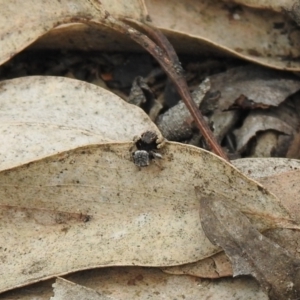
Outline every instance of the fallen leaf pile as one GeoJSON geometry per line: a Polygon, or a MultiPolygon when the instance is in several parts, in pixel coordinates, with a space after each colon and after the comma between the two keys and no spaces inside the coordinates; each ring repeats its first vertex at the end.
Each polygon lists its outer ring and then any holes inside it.
{"type": "MultiPolygon", "coordinates": [[[[299,99],[300,81],[296,75],[286,71],[299,72],[299,8],[291,1],[182,1],[130,1],[64,0],[57,2],[9,1],[0,0],[0,9],[3,13],[0,23],[0,128],[2,139],[0,146],[0,299],[101,299],[105,300],[142,299],[298,299],[300,295],[300,259],[298,241],[300,237],[299,160],[285,158],[261,158],[266,156],[299,157],[299,99]],[[142,74],[123,75],[126,63],[116,56],[105,54],[85,58],[88,66],[82,80],[76,80],[78,57],[70,56],[54,67],[38,66],[38,58],[21,67],[16,63],[20,57],[46,49],[66,49],[91,51],[112,50],[134,51],[141,48],[128,39],[142,23],[147,23],[163,32],[181,53],[195,54],[200,48],[203,55],[223,55],[230,61],[224,70],[221,62],[206,73],[200,73],[208,64],[187,64],[187,80],[194,86],[192,96],[212,129],[216,138],[232,156],[248,157],[229,162],[206,150],[194,146],[207,145],[199,133],[182,101],[168,102],[167,80],[160,82],[161,70],[146,56],[140,56],[141,61],[147,61],[142,74]],[[147,130],[157,137],[155,149],[137,147],[137,139],[147,130]],[[148,155],[149,165],[141,168],[132,158],[136,155],[148,155]],[[257,64],[239,65],[230,62],[233,57],[257,64]],[[122,65],[118,74],[109,68],[122,65]],[[39,73],[44,68],[44,73],[37,76],[23,76],[39,73]],[[135,79],[130,94],[131,78],[135,79]],[[99,72],[94,64],[103,66],[99,72]]],[[[136,68],[132,61],[126,70],[136,68]]],[[[155,47],[158,57],[164,55],[155,47]]]]}

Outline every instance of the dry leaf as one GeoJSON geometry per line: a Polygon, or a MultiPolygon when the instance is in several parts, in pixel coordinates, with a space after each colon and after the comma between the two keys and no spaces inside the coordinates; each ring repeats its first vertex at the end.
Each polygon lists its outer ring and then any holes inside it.
{"type": "Polygon", "coordinates": [[[161,137],[159,130],[144,112],[135,106],[128,104],[117,96],[106,90],[81,81],[59,77],[35,76],[2,81],[0,85],[0,105],[1,109],[0,120],[0,130],[2,138],[5,142],[0,144],[0,169],[4,170],[21,164],[83,145],[116,141],[131,141],[134,136],[138,136],[145,131],[149,130],[154,131],[161,137]]]}
{"type": "MultiPolygon", "coordinates": [[[[268,66],[286,70],[299,70],[300,63],[296,60],[299,55],[299,30],[285,14],[268,10],[255,9],[244,6],[225,5],[223,1],[199,1],[191,0],[182,2],[175,0],[166,2],[147,0],[142,3],[146,10],[141,13],[147,20],[151,20],[151,25],[160,29],[168,36],[179,52],[188,53],[219,53],[233,55],[268,66]]],[[[79,25],[66,29],[62,28],[52,31],[36,44],[36,47],[65,48],[74,49],[74,46],[87,50],[87,44],[91,49],[120,50],[118,49],[133,50],[141,49],[135,44],[114,32],[102,32],[102,28],[97,30],[90,28],[86,25],[79,25]],[[72,43],[67,39],[71,34],[72,43]]],[[[290,4],[285,5],[275,4],[270,8],[281,12],[284,6],[286,10],[290,10],[290,4]]],[[[113,15],[118,12],[112,12],[113,15]]]]}
{"type": "Polygon", "coordinates": [[[290,253],[259,233],[242,213],[224,199],[221,200],[215,197],[200,197],[200,204],[201,206],[200,213],[202,228],[212,243],[222,247],[232,263],[234,276],[250,274],[255,277],[266,292],[270,295],[270,299],[282,300],[291,299],[297,299],[300,295],[300,261],[291,256],[290,253]]]}
{"type": "Polygon", "coordinates": [[[36,284],[31,285],[23,288],[16,289],[3,293],[0,294],[0,299],[3,300],[49,300],[50,298],[53,294],[52,284],[54,283],[54,280],[49,280],[45,281],[42,281],[36,284]]]}
{"type": "Polygon", "coordinates": [[[272,111],[252,111],[247,117],[244,122],[241,128],[235,130],[234,135],[236,136],[237,146],[237,151],[243,151],[250,139],[254,137],[258,131],[274,130],[288,135],[292,135],[294,131],[293,127],[292,127],[284,121],[279,119],[272,111]]]}
{"type": "Polygon", "coordinates": [[[300,188],[299,184],[300,174],[300,170],[292,171],[283,173],[276,175],[260,178],[259,181],[261,183],[276,195],[280,199],[285,199],[284,205],[291,213],[296,220],[300,220],[300,214],[299,216],[300,207],[299,196],[300,188]]]}
{"type": "Polygon", "coordinates": [[[208,152],[189,146],[169,142],[160,151],[163,157],[159,164],[152,163],[149,167],[139,170],[131,160],[131,143],[115,144],[91,145],[66,152],[0,173],[1,225],[1,235],[6,247],[1,249],[2,265],[1,271],[6,278],[0,282],[2,291],[58,275],[94,267],[116,265],[168,266],[194,262],[210,256],[220,250],[208,241],[201,229],[198,213],[199,203],[193,190],[196,185],[203,195],[214,193],[226,198],[249,216],[260,231],[275,227],[297,227],[290,219],[289,214],[275,197],[263,188],[241,174],[220,158],[208,152]],[[12,257],[19,257],[16,262],[12,257]]]}
{"type": "Polygon", "coordinates": [[[219,281],[205,280],[184,275],[178,276],[163,274],[160,270],[152,268],[109,268],[107,269],[86,271],[82,274],[75,274],[67,277],[70,280],[96,290],[102,293],[121,300],[133,299],[144,300],[151,298],[156,299],[183,299],[187,300],[202,299],[219,300],[219,299],[242,300],[264,300],[268,299],[258,286],[255,281],[250,278],[232,279],[226,279],[219,281]]]}
{"type": "MultiPolygon", "coordinates": [[[[154,268],[128,267],[115,267],[84,271],[67,276],[67,279],[85,287],[94,290],[102,295],[106,295],[114,299],[123,300],[133,299],[138,300],[148,300],[150,297],[154,299],[184,299],[188,300],[201,299],[219,300],[219,299],[242,300],[267,300],[268,298],[259,287],[257,283],[251,278],[224,279],[220,281],[205,280],[188,276],[172,276],[163,273],[158,269],[154,268]]],[[[0,295],[0,300],[9,300],[16,299],[29,300],[33,299],[40,300],[49,300],[49,296],[41,296],[40,289],[38,284],[8,292],[4,294],[0,295]],[[31,298],[25,298],[28,293],[30,292],[31,298]]],[[[44,289],[51,289],[51,282],[44,289]]]]}
{"type": "Polygon", "coordinates": [[[153,25],[163,30],[179,50],[186,51],[190,49],[198,50],[200,45],[201,53],[205,52],[207,48],[222,51],[223,53],[229,53],[263,65],[270,66],[280,69],[299,69],[299,62],[293,61],[292,57],[297,58],[299,55],[299,28],[291,23],[289,18],[283,14],[277,13],[272,11],[249,8],[245,6],[237,6],[227,5],[222,1],[197,1],[193,0],[183,1],[174,0],[166,2],[162,1],[146,0],[145,3],[153,25]],[[275,24],[281,24],[281,28],[276,28],[275,24]],[[294,32],[290,35],[286,34],[285,32],[294,32]]]}
{"type": "MultiPolygon", "coordinates": [[[[102,6],[96,1],[75,0],[71,2],[67,0],[47,3],[47,10],[44,3],[36,4],[15,0],[9,4],[5,1],[0,2],[0,9],[4,12],[1,29],[0,62],[4,62],[46,33],[50,31],[50,33],[39,42],[38,47],[57,48],[78,48],[86,50],[139,49],[136,45],[110,28],[98,25],[105,16],[104,8],[116,17],[123,16],[130,17],[136,21],[152,20],[151,25],[161,29],[168,35],[179,51],[192,52],[204,51],[216,52],[234,55],[261,64],[281,69],[300,70],[300,65],[296,59],[299,55],[299,30],[289,19],[286,15],[271,11],[249,8],[245,6],[233,10],[231,5],[224,5],[223,1],[199,1],[191,0],[183,2],[172,0],[167,3],[153,0],[141,1],[135,1],[129,5],[121,5],[115,1],[104,1],[102,6]],[[91,28],[87,25],[78,25],[64,27],[49,31],[61,24],[77,22],[98,23],[97,28],[91,28]],[[18,24],[9,21],[17,18],[18,24]],[[278,29],[274,24],[281,24],[278,29]],[[23,30],[15,30],[16,26],[23,30]]],[[[284,8],[289,9],[289,4],[284,8]]]]}
{"type": "MultiPolygon", "coordinates": [[[[213,125],[214,133],[217,138],[221,142],[230,129],[236,124],[240,117],[240,113],[233,111],[223,111],[233,107],[238,108],[246,102],[251,106],[245,108],[252,109],[256,107],[261,107],[266,108],[270,106],[277,106],[289,96],[297,91],[300,87],[300,82],[297,77],[278,71],[250,65],[230,69],[226,72],[217,74],[210,77],[211,83],[211,92],[220,91],[220,97],[218,103],[218,108],[210,119],[213,125]]],[[[265,117],[257,120],[258,116],[262,116],[267,115],[268,117],[269,112],[255,112],[250,115],[241,128],[235,132],[239,151],[248,143],[249,139],[254,136],[257,131],[269,129],[285,129],[285,133],[291,133],[284,125],[280,125],[280,120],[272,120],[265,117]]],[[[258,156],[259,148],[256,149],[256,156],[258,156]]],[[[286,145],[288,144],[285,140],[282,144],[286,145]]],[[[274,145],[267,147],[272,149],[274,145]]]]}
{"type": "Polygon", "coordinates": [[[71,300],[69,299],[76,300],[113,300],[117,298],[113,298],[106,295],[101,294],[98,292],[94,290],[74,283],[69,281],[62,278],[57,278],[56,282],[53,284],[54,292],[54,296],[49,299],[52,300],[71,300]]]}
{"type": "MultiPolygon", "coordinates": [[[[293,5],[295,1],[296,0],[234,0],[233,2],[235,3],[248,6],[262,9],[270,9],[276,11],[281,12],[283,8],[288,9],[290,9],[293,5]]],[[[227,2],[232,3],[232,2],[231,0],[222,0],[227,2]]]]}
{"type": "MultiPolygon", "coordinates": [[[[83,22],[98,23],[105,18],[105,9],[117,17],[126,17],[133,18],[137,20],[144,20],[147,16],[146,6],[140,0],[130,1],[130,5],[116,0],[106,0],[102,1],[92,0],[64,0],[57,2],[50,1],[46,3],[42,2],[28,1],[15,0],[8,2],[4,1],[0,1],[0,9],[3,13],[0,22],[0,37],[0,65],[6,61],[52,29],[62,25],[60,29],[53,30],[55,38],[58,30],[67,33],[62,40],[52,41],[49,43],[60,48],[65,48],[58,46],[64,43],[70,43],[73,49],[77,42],[86,50],[93,50],[92,44],[95,43],[97,46],[95,50],[99,50],[99,45],[107,51],[111,44],[117,44],[122,47],[120,43],[124,38],[120,40],[120,35],[113,30],[104,26],[98,26],[91,39],[86,39],[84,36],[88,30],[84,30],[84,34],[71,34],[72,28],[78,28],[74,23],[83,22]],[[114,40],[111,39],[112,33],[114,34],[114,40]],[[12,23],[11,20],[18,20],[12,23]],[[105,44],[105,35],[107,41],[105,44]]],[[[82,25],[78,27],[82,30],[82,25]]]]}
{"type": "MultiPolygon", "coordinates": [[[[281,158],[243,158],[243,159],[232,160],[232,164],[247,176],[261,182],[268,190],[272,192],[281,200],[283,205],[289,210],[296,220],[299,220],[300,211],[298,197],[299,193],[297,188],[298,176],[285,180],[286,176],[294,172],[291,171],[300,172],[300,160],[281,158]],[[284,183],[287,181],[286,186],[284,183]]],[[[221,252],[210,257],[197,262],[178,266],[163,268],[164,272],[172,274],[187,274],[204,278],[217,278],[225,276],[232,276],[232,268],[225,253],[221,252]]],[[[291,254],[300,259],[300,251],[297,242],[300,239],[298,231],[286,229],[274,229],[263,232],[266,236],[288,250],[291,254]]]]}
{"type": "Polygon", "coordinates": [[[169,274],[179,274],[177,275],[186,274],[203,278],[218,278],[223,277],[232,276],[233,273],[231,264],[228,258],[224,253],[225,252],[220,252],[208,258],[199,261],[194,263],[186,264],[172,267],[162,268],[163,271],[169,274]]]}
{"type": "Polygon", "coordinates": [[[300,82],[297,77],[290,74],[253,65],[249,65],[247,66],[243,66],[230,69],[226,72],[217,74],[210,77],[211,85],[211,91],[220,91],[221,95],[218,103],[220,110],[226,110],[233,106],[237,99],[242,95],[255,104],[259,105],[263,105],[267,107],[272,106],[277,106],[285,100],[289,96],[300,90],[300,82]]]}
{"type": "Polygon", "coordinates": [[[63,1],[57,2],[50,1],[46,4],[42,2],[29,1],[25,2],[18,0],[14,0],[9,2],[4,1],[0,1],[0,8],[2,15],[0,22],[1,31],[0,32],[1,39],[0,40],[0,63],[3,63],[32,43],[41,36],[53,28],[65,22],[76,22],[76,17],[85,17],[90,19],[92,16],[96,17],[97,13],[90,1],[63,1]],[[15,20],[15,22],[11,22],[11,20],[15,20]]]}
{"type": "Polygon", "coordinates": [[[276,175],[280,175],[282,173],[289,172],[295,170],[300,170],[300,160],[283,158],[245,158],[241,159],[233,160],[232,163],[238,170],[247,176],[255,180],[260,180],[260,178],[276,175]]]}

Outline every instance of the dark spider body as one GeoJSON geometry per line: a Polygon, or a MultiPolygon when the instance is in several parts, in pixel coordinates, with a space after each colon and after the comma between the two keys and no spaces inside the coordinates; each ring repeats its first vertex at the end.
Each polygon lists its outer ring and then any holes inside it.
{"type": "Polygon", "coordinates": [[[145,167],[149,165],[151,160],[155,159],[156,158],[163,158],[160,154],[156,152],[157,150],[157,140],[158,138],[156,133],[151,131],[147,131],[142,134],[140,138],[136,139],[135,145],[137,150],[132,153],[133,160],[135,164],[139,167],[145,167]]]}

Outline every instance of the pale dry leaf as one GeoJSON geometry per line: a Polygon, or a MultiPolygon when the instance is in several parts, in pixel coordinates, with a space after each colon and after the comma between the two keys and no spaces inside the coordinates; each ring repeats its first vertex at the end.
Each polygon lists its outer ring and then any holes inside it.
{"type": "Polygon", "coordinates": [[[167,2],[162,1],[144,0],[153,25],[163,31],[177,47],[178,51],[186,51],[191,50],[198,51],[201,44],[201,53],[205,52],[209,47],[210,52],[219,50],[224,53],[229,53],[254,62],[275,68],[282,69],[298,70],[300,65],[298,61],[292,59],[299,57],[299,40],[300,31],[298,27],[290,21],[289,17],[284,14],[268,10],[255,9],[244,6],[237,6],[227,5],[222,1],[210,1],[206,0],[198,1],[193,0],[183,1],[172,0],[167,2]],[[277,23],[281,26],[278,29],[277,23]],[[293,32],[287,35],[286,32],[293,32]]]}
{"type": "Polygon", "coordinates": [[[267,111],[252,111],[247,117],[244,122],[242,126],[238,129],[234,130],[234,134],[236,138],[237,144],[237,151],[243,151],[247,144],[251,138],[255,137],[256,133],[261,131],[272,130],[289,135],[293,135],[294,131],[293,127],[288,124],[284,121],[280,119],[270,111],[266,112],[267,111]]]}
{"type": "Polygon", "coordinates": [[[157,269],[151,268],[138,268],[110,268],[87,271],[82,274],[76,274],[66,277],[70,280],[121,300],[135,299],[139,300],[156,299],[183,299],[187,300],[204,299],[217,300],[221,299],[240,300],[267,300],[267,297],[258,286],[255,281],[250,278],[231,279],[226,279],[219,281],[205,280],[183,275],[178,276],[166,274],[157,269]]]}
{"type": "MultiPolygon", "coordinates": [[[[291,182],[287,182],[286,186],[283,184],[287,175],[300,171],[300,160],[281,158],[244,158],[231,161],[232,164],[247,176],[260,182],[266,188],[277,196],[285,207],[289,210],[296,220],[299,219],[300,211],[298,196],[298,175],[291,179],[291,182]],[[275,180],[281,178],[282,175],[283,180],[275,180]]],[[[232,276],[232,268],[225,253],[221,252],[210,257],[197,262],[178,266],[163,268],[164,272],[172,274],[187,274],[204,278],[216,278],[226,276],[232,276]]],[[[263,233],[268,237],[286,249],[296,257],[300,258],[300,250],[297,241],[299,240],[298,231],[281,229],[273,229],[263,233]]]]}
{"type": "Polygon", "coordinates": [[[115,17],[118,18],[130,18],[139,20],[143,20],[147,18],[148,14],[146,7],[144,2],[140,0],[130,0],[130,2],[121,1],[117,0],[103,0],[99,1],[105,9],[106,10],[115,17]]]}
{"type": "Polygon", "coordinates": [[[0,299],[3,300],[49,300],[50,298],[53,294],[52,284],[54,283],[54,279],[44,281],[22,288],[11,290],[0,294],[0,299]]]}
{"type": "Polygon", "coordinates": [[[22,50],[41,36],[53,28],[66,22],[76,22],[76,18],[80,17],[88,19],[99,16],[100,18],[100,13],[95,10],[94,5],[90,2],[97,2],[95,1],[82,1],[78,0],[72,1],[50,1],[46,3],[42,2],[28,1],[13,0],[8,2],[4,0],[0,1],[0,10],[2,13],[0,23],[0,50],[0,65],[22,50]]]}
{"type": "Polygon", "coordinates": [[[57,27],[41,37],[29,47],[30,50],[61,49],[87,51],[95,51],[114,52],[118,51],[131,52],[144,51],[142,47],[132,41],[129,37],[122,34],[109,27],[101,26],[92,27],[88,25],[76,23],[77,24],[72,23],[64,26],[57,27]]]}
{"type": "Polygon", "coordinates": [[[300,133],[298,129],[297,132],[294,134],[293,139],[289,145],[288,150],[285,157],[288,158],[292,158],[299,159],[300,157],[300,133]]]}
{"type": "Polygon", "coordinates": [[[211,124],[212,124],[214,134],[216,137],[220,145],[225,136],[229,132],[239,119],[239,111],[235,110],[231,111],[222,111],[218,109],[213,113],[213,114],[210,119],[211,124]]]}
{"type": "Polygon", "coordinates": [[[279,175],[282,173],[293,171],[300,170],[300,160],[283,158],[245,158],[241,159],[237,159],[230,162],[241,172],[247,176],[255,180],[259,180],[262,178],[275,175],[279,175]]]}
{"type": "MultiPolygon", "coordinates": [[[[84,24],[72,23],[73,24],[64,25],[57,27],[50,31],[45,35],[40,37],[31,47],[35,49],[54,49],[74,49],[86,51],[130,51],[137,50],[142,51],[141,47],[131,41],[127,36],[123,35],[108,27],[103,26],[93,27],[84,24]]],[[[116,0],[104,0],[100,2],[104,8],[112,15],[116,18],[129,18],[142,21],[149,19],[148,13],[144,2],[140,0],[132,0],[128,2],[116,0]]],[[[67,2],[71,0],[63,0],[67,2]]],[[[85,2],[89,0],[81,0],[85,2]]]]}
{"type": "Polygon", "coordinates": [[[286,157],[289,150],[294,143],[295,140],[297,139],[296,134],[299,128],[299,114],[297,113],[297,109],[292,101],[288,101],[284,102],[278,108],[273,107],[267,111],[261,114],[265,115],[267,120],[270,117],[275,118],[293,128],[292,134],[285,134],[278,131],[270,130],[259,132],[256,135],[255,139],[255,143],[251,143],[248,151],[248,155],[252,157],[271,157],[269,156],[278,157],[286,157]]]}
{"type": "Polygon", "coordinates": [[[270,295],[271,299],[277,300],[296,299],[300,296],[300,260],[296,259],[287,251],[258,232],[243,214],[225,199],[220,199],[214,196],[208,197],[203,197],[199,196],[201,206],[200,215],[202,228],[212,243],[222,247],[232,263],[234,276],[243,275],[252,275],[257,279],[263,289],[270,295]]]}
{"type": "Polygon", "coordinates": [[[177,266],[162,268],[165,273],[172,274],[179,274],[177,275],[186,274],[203,278],[218,278],[223,277],[232,276],[233,273],[231,264],[228,258],[224,253],[225,252],[220,252],[208,258],[198,261],[198,262],[177,266]]]}
{"type": "Polygon", "coordinates": [[[5,12],[1,32],[2,36],[0,62],[4,62],[46,33],[50,33],[37,43],[37,47],[78,49],[91,50],[142,49],[127,38],[105,26],[98,25],[105,16],[105,7],[113,15],[130,17],[136,21],[152,20],[151,25],[161,29],[171,40],[179,51],[196,53],[200,52],[220,53],[233,55],[268,66],[280,69],[299,70],[300,64],[296,59],[299,55],[299,30],[285,14],[266,10],[254,9],[242,5],[237,9],[232,9],[232,5],[224,5],[223,1],[198,1],[192,0],[181,2],[174,0],[166,2],[149,0],[143,1],[135,1],[131,4],[121,5],[117,2],[104,1],[104,5],[100,8],[98,0],[85,1],[81,0],[53,2],[47,4],[47,10],[43,2],[39,5],[26,2],[26,6],[21,0],[15,0],[9,4],[5,1],[0,2],[0,9],[5,12]],[[59,28],[51,32],[50,30],[62,24],[77,22],[90,23],[59,28]],[[89,27],[94,21],[98,22],[97,29],[89,27]],[[13,19],[18,19],[17,29],[15,22],[9,22],[13,19]]]}
{"type": "Polygon", "coordinates": [[[300,220],[300,203],[299,199],[300,189],[299,183],[300,177],[300,170],[291,171],[262,178],[259,178],[259,182],[271,191],[280,199],[284,199],[283,204],[288,210],[294,218],[296,220],[300,220]]]}
{"type": "MultiPolygon", "coordinates": [[[[113,298],[114,299],[124,300],[133,299],[137,300],[160,299],[184,299],[188,300],[201,299],[220,300],[218,299],[239,300],[267,300],[268,298],[259,287],[257,283],[251,278],[228,279],[226,278],[220,281],[205,280],[188,276],[178,276],[163,274],[159,269],[155,268],[127,267],[117,267],[113,268],[106,268],[84,271],[73,274],[67,276],[67,279],[78,284],[113,298]]],[[[39,287],[41,283],[18,289],[0,295],[0,300],[10,300],[14,299],[27,300],[49,300],[50,296],[41,295],[39,287]],[[32,298],[25,298],[28,293],[32,298]]],[[[51,283],[47,282],[47,287],[44,286],[44,290],[51,290],[51,283]]]]}
{"type": "Polygon", "coordinates": [[[159,150],[164,159],[141,170],[133,164],[131,157],[132,142],[123,144],[112,144],[92,145],[68,151],[9,170],[0,172],[1,223],[0,235],[5,244],[0,253],[2,261],[0,289],[2,291],[51,277],[80,270],[102,266],[125,265],[168,266],[194,262],[210,256],[221,250],[209,242],[201,228],[198,215],[199,203],[194,192],[196,186],[202,195],[216,194],[235,204],[239,209],[247,215],[259,230],[265,230],[269,228],[298,228],[280,202],[264,188],[240,173],[228,163],[209,152],[190,146],[173,143],[168,143],[159,150]]]}
{"type": "Polygon", "coordinates": [[[107,295],[104,295],[94,290],[72,282],[62,278],[57,278],[55,283],[53,284],[54,296],[49,299],[52,300],[71,300],[69,299],[76,300],[117,300],[117,298],[113,298],[107,295]]]}
{"type": "Polygon", "coordinates": [[[222,0],[222,1],[231,3],[232,5],[232,2],[242,5],[243,5],[256,8],[265,9],[270,9],[276,11],[281,12],[283,8],[287,9],[291,9],[293,5],[295,2],[295,0],[233,0],[235,1],[229,0],[222,0]]]}
{"type": "Polygon", "coordinates": [[[246,97],[250,101],[257,105],[264,105],[266,108],[270,106],[277,106],[285,100],[289,96],[300,90],[300,82],[298,77],[276,70],[272,70],[258,66],[252,65],[247,66],[243,66],[230,69],[228,71],[214,75],[210,77],[211,85],[211,91],[220,91],[221,94],[218,103],[220,110],[226,110],[232,106],[238,98],[242,95],[246,97]]]}
{"type": "MultiPolygon", "coordinates": [[[[98,28],[89,40],[72,34],[72,23],[85,22],[101,22],[105,17],[105,9],[117,17],[128,17],[143,21],[147,16],[147,11],[143,2],[138,0],[134,1],[130,1],[130,5],[116,0],[110,1],[106,0],[102,1],[94,0],[68,0],[43,2],[27,1],[15,0],[7,2],[2,0],[0,3],[0,11],[2,11],[2,17],[0,21],[0,64],[5,62],[46,33],[55,28],[61,26],[62,32],[66,32],[66,36],[59,42],[55,42],[51,41],[52,45],[56,45],[59,49],[64,48],[59,46],[64,41],[74,45],[79,39],[85,50],[92,50],[93,39],[97,46],[95,50],[99,50],[99,44],[106,45],[106,50],[112,44],[118,44],[118,33],[112,41],[111,37],[113,30],[103,26],[98,26],[98,28]],[[109,36],[106,44],[104,36],[109,36]],[[10,21],[15,19],[15,22],[10,21]]],[[[75,29],[79,26],[75,24],[75,29]]]]}
{"type": "MultiPolygon", "coordinates": [[[[256,133],[255,139],[254,143],[250,144],[249,151],[249,153],[247,150],[249,157],[268,157],[277,156],[275,153],[276,150],[279,149],[279,145],[278,141],[281,135],[280,133],[272,130],[267,130],[265,131],[256,133]]],[[[290,135],[282,135],[291,139],[293,137],[290,135]]],[[[281,155],[279,156],[283,156],[285,155],[281,155]]]]}
{"type": "MultiPolygon", "coordinates": [[[[270,106],[277,106],[289,96],[297,91],[300,87],[300,82],[297,77],[275,70],[269,70],[262,67],[249,65],[230,69],[226,72],[217,74],[210,77],[211,83],[211,92],[220,91],[220,96],[218,103],[218,109],[215,111],[210,120],[213,125],[214,134],[220,143],[228,132],[236,123],[240,116],[239,112],[235,110],[227,111],[227,109],[238,108],[246,104],[250,107],[241,107],[246,109],[261,108],[267,108],[270,106]]],[[[239,133],[237,137],[239,143],[242,143],[237,146],[242,147],[244,142],[248,142],[249,138],[253,136],[255,129],[258,125],[254,119],[255,126],[250,125],[250,131],[247,126],[240,135],[239,133]]],[[[288,144],[285,141],[284,145],[288,144]]],[[[273,144],[268,148],[273,147],[273,144]]]]}
{"type": "MultiPolygon", "coordinates": [[[[224,252],[220,252],[208,258],[199,261],[194,263],[186,264],[178,266],[162,268],[165,273],[171,274],[175,274],[179,275],[184,274],[190,275],[202,278],[217,278],[224,277],[233,276],[233,272],[231,263],[228,258],[224,252]]],[[[296,258],[300,259],[300,248],[298,242],[300,239],[300,233],[298,230],[286,229],[271,229],[263,233],[268,238],[282,247],[287,250],[296,258]]]]}
{"type": "Polygon", "coordinates": [[[0,144],[0,169],[4,170],[21,164],[83,145],[116,141],[132,141],[134,136],[138,136],[145,131],[150,130],[155,132],[161,137],[160,132],[151,120],[141,109],[127,103],[111,92],[91,84],[76,80],[61,77],[35,76],[4,81],[0,82],[0,130],[2,138],[5,142],[0,144]]]}

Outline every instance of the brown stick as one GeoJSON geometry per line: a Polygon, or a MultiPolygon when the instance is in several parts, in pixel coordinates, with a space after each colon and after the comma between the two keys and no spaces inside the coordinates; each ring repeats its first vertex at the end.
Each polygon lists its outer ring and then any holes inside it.
{"type": "Polygon", "coordinates": [[[128,36],[140,45],[154,57],[159,63],[172,80],[191,114],[194,119],[197,126],[214,153],[226,160],[229,161],[228,157],[218,143],[190,94],[186,81],[183,75],[183,70],[174,49],[164,35],[158,31],[146,26],[140,26],[148,33],[152,36],[155,42],[148,38],[147,36],[121,21],[114,19],[107,11],[104,19],[100,20],[104,25],[114,29],[128,36]]]}

